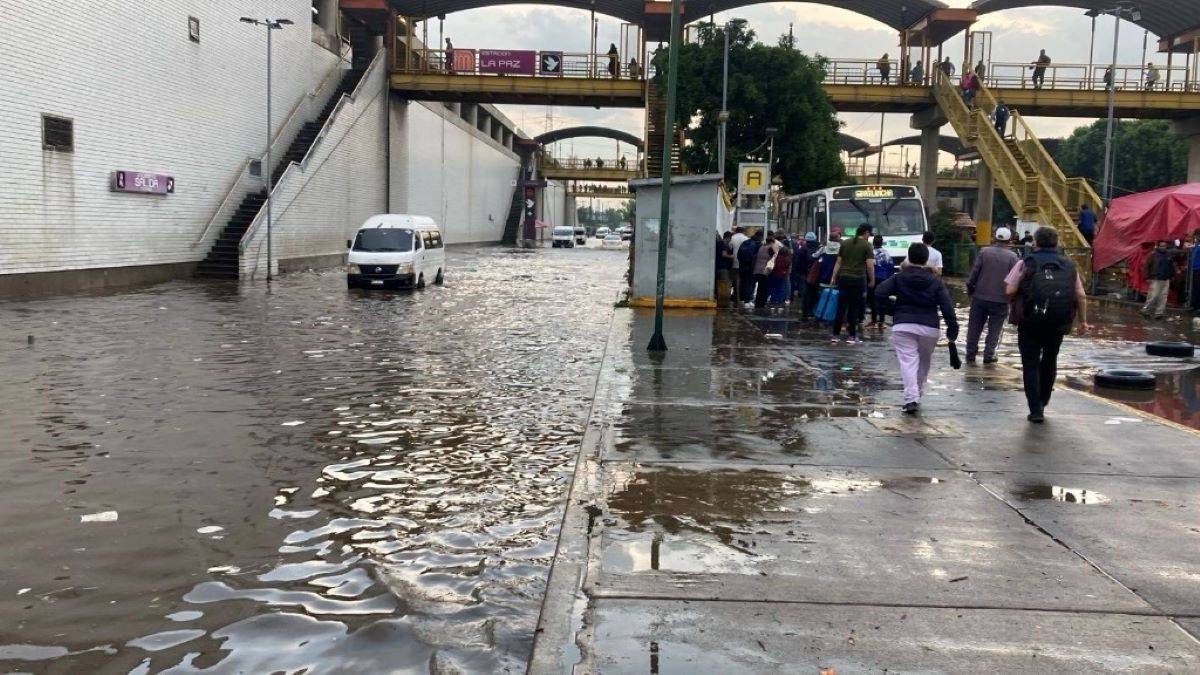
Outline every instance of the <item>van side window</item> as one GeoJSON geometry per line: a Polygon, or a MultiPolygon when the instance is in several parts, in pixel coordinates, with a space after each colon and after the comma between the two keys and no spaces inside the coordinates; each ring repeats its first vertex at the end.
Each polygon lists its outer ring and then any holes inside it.
{"type": "Polygon", "coordinates": [[[440,232],[433,232],[429,233],[431,238],[431,247],[436,249],[443,248],[444,244],[441,237],[440,232]]]}

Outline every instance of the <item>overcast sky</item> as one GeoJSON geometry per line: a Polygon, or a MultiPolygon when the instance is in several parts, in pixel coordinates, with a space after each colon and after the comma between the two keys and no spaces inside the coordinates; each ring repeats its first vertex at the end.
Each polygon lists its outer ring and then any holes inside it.
{"type": "MultiPolygon", "coordinates": [[[[847,10],[816,4],[797,2],[771,2],[716,15],[718,23],[734,18],[745,18],[762,41],[773,44],[792,22],[799,49],[833,58],[877,58],[886,51],[895,59],[899,53],[897,32],[883,24],[847,10]]],[[[589,40],[587,11],[532,5],[511,5],[448,14],[444,29],[456,47],[587,51],[589,40]]],[[[1013,10],[986,15],[975,27],[994,33],[992,62],[1031,62],[1042,48],[1058,63],[1088,64],[1092,20],[1077,9],[1045,7],[1013,10]]],[[[551,110],[554,128],[587,124],[610,126],[643,135],[641,110],[556,107],[551,110]]],[[[524,131],[535,135],[547,129],[546,106],[500,106],[524,131]]],[[[1119,63],[1133,66],[1141,61],[1145,30],[1129,23],[1122,23],[1119,63]]],[[[845,132],[875,143],[879,133],[880,115],[842,114],[845,132]]],[[[1040,136],[1064,136],[1088,120],[1035,118],[1029,121],[1040,136]]],[[[1095,62],[1102,62],[1111,57],[1114,18],[1102,17],[1097,21],[1095,62]]],[[[581,156],[614,155],[614,142],[599,140],[574,140],[574,152],[581,156]]],[[[619,42],[620,21],[598,15],[600,51],[605,51],[610,42],[619,42]]],[[[884,138],[889,139],[910,135],[907,115],[892,114],[885,119],[884,138]]],[[[946,44],[944,53],[960,63],[964,54],[962,34],[946,44]]],[[[1149,35],[1149,59],[1165,65],[1165,55],[1156,54],[1156,35],[1149,35]]],[[[972,0],[948,0],[948,5],[965,8],[972,0]]],[[[900,155],[888,156],[888,163],[901,163],[900,155]]],[[[431,44],[438,24],[431,23],[431,44]]]]}

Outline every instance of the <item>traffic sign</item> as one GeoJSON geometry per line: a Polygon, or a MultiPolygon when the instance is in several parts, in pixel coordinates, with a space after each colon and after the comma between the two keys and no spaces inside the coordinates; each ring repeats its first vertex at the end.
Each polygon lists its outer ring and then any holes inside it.
{"type": "Polygon", "coordinates": [[[541,52],[540,61],[540,73],[543,75],[553,75],[562,76],[563,52],[541,52]]]}

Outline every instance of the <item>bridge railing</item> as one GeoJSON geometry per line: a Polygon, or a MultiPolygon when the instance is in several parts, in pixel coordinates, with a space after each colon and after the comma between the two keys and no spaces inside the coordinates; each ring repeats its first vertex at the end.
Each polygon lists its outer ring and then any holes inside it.
{"type": "Polygon", "coordinates": [[[619,59],[611,60],[607,53],[512,50],[506,56],[498,54],[499,50],[488,50],[457,48],[451,50],[416,47],[406,50],[400,37],[401,43],[397,51],[395,72],[427,74],[445,74],[555,78],[590,79],[624,79],[641,80],[646,76],[643,64],[623,63],[619,59]]]}
{"type": "MultiPolygon", "coordinates": [[[[1113,72],[1113,84],[1117,90],[1126,91],[1147,90],[1184,92],[1197,90],[1196,83],[1188,84],[1188,72],[1184,66],[1158,66],[1159,77],[1152,87],[1148,84],[1149,69],[1142,65],[1118,65],[1113,72]]],[[[1105,73],[1109,66],[1102,64],[1067,64],[1050,64],[1045,71],[1044,89],[1097,90],[1106,90],[1105,73]]],[[[987,67],[985,83],[990,86],[1000,88],[1034,88],[1033,76],[1035,67],[1032,63],[994,62],[987,67]]]]}
{"type": "Polygon", "coordinates": [[[576,158],[552,158],[545,160],[548,165],[559,169],[574,170],[588,170],[592,169],[605,170],[637,171],[638,161],[625,158],[576,158]],[[620,161],[624,159],[624,164],[620,161]]]}

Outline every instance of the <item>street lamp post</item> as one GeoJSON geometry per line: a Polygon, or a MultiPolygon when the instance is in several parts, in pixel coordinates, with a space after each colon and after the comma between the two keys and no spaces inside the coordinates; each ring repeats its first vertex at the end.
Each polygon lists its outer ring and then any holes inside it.
{"type": "Polygon", "coordinates": [[[718,116],[720,124],[718,144],[719,144],[719,173],[724,177],[726,169],[727,126],[730,116],[728,109],[728,79],[730,46],[729,42],[730,24],[726,23],[723,29],[724,41],[722,108],[718,116]]]}
{"type": "Polygon", "coordinates": [[[1134,22],[1141,21],[1141,13],[1137,8],[1125,3],[1119,3],[1115,8],[1101,12],[1114,15],[1115,24],[1113,50],[1108,91],[1107,125],[1106,129],[1104,171],[1101,196],[1106,214],[1111,202],[1113,165],[1112,167],[1112,142],[1114,131],[1116,76],[1120,28],[1121,19],[1126,15],[1134,22]]]}
{"type": "Polygon", "coordinates": [[[273,138],[271,73],[272,61],[272,30],[281,30],[284,25],[293,25],[293,21],[289,19],[257,19],[250,17],[241,17],[239,21],[257,26],[265,26],[267,30],[266,91],[267,100],[266,129],[267,129],[264,173],[266,186],[266,199],[265,203],[267,227],[267,282],[272,281],[272,193],[273,187],[272,180],[273,168],[271,152],[271,147],[273,138]]]}
{"type": "Polygon", "coordinates": [[[665,352],[667,348],[663,334],[668,229],[670,225],[670,199],[672,171],[673,140],[676,110],[681,32],[681,0],[672,0],[671,28],[667,88],[667,106],[664,128],[664,146],[662,176],[662,192],[658,239],[657,274],[654,332],[648,345],[648,350],[652,352],[665,352]]]}

